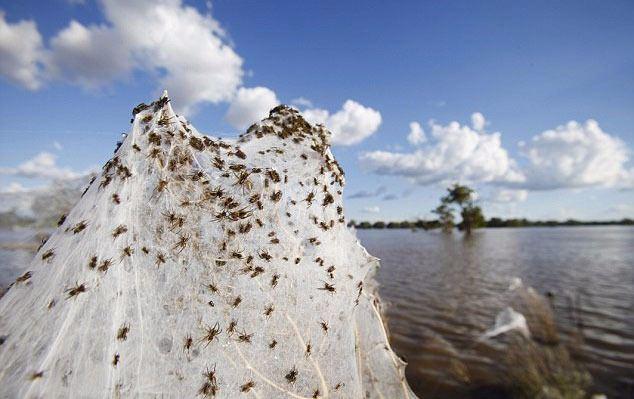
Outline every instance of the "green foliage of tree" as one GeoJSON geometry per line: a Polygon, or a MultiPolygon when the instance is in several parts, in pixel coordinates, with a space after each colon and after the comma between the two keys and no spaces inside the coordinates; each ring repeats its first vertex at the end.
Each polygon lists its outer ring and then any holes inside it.
{"type": "Polygon", "coordinates": [[[435,209],[432,212],[438,215],[438,220],[444,232],[451,232],[454,226],[454,211],[447,201],[446,202],[444,197],[441,204],[435,209]]]}
{"type": "Polygon", "coordinates": [[[438,215],[440,224],[445,232],[451,232],[454,226],[454,209],[452,205],[459,207],[462,220],[457,226],[467,234],[471,233],[473,229],[483,227],[487,224],[481,208],[475,204],[475,191],[468,186],[462,185],[456,183],[447,189],[447,195],[441,198],[441,204],[432,212],[438,215]]]}

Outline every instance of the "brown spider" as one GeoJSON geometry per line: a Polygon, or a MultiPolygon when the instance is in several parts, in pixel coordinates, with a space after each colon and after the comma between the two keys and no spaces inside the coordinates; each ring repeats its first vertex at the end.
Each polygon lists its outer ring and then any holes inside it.
{"type": "Polygon", "coordinates": [[[237,148],[235,152],[235,154],[238,158],[242,159],[246,159],[247,157],[246,155],[241,149],[237,148]]]}
{"type": "Polygon", "coordinates": [[[276,287],[278,283],[279,278],[279,274],[274,274],[271,279],[271,285],[272,287],[276,287]]]}
{"type": "Polygon", "coordinates": [[[112,263],[111,259],[105,259],[107,260],[103,260],[101,264],[98,268],[99,271],[102,272],[107,272],[112,263]]]}
{"type": "Polygon", "coordinates": [[[41,259],[49,262],[54,258],[55,254],[53,249],[50,249],[45,252],[42,255],[41,259]]]}
{"type": "Polygon", "coordinates": [[[122,258],[127,257],[131,257],[134,252],[134,249],[130,246],[129,245],[124,248],[123,247],[122,254],[122,258]]]}
{"type": "Polygon", "coordinates": [[[314,201],[315,194],[314,192],[310,192],[307,196],[305,200],[308,204],[308,206],[311,206],[312,204],[313,199],[314,201]]]}
{"type": "Polygon", "coordinates": [[[312,346],[310,342],[308,342],[307,346],[306,344],[305,356],[308,357],[311,355],[312,351],[312,346]]]}
{"type": "Polygon", "coordinates": [[[247,343],[251,343],[251,339],[253,335],[254,334],[248,334],[244,331],[238,334],[238,341],[240,342],[247,343]]]}
{"type": "Polygon", "coordinates": [[[172,248],[174,250],[179,249],[178,252],[179,253],[183,251],[187,245],[188,241],[189,241],[190,237],[189,235],[182,235],[184,236],[180,236],[179,240],[176,243],[172,248]]]}
{"type": "Polygon", "coordinates": [[[279,173],[275,170],[272,169],[268,170],[267,170],[266,174],[273,182],[277,183],[281,182],[279,173]]]}
{"type": "Polygon", "coordinates": [[[127,232],[128,230],[126,226],[122,224],[115,228],[115,229],[112,234],[113,238],[115,239],[122,234],[127,232]]]}
{"type": "Polygon", "coordinates": [[[227,330],[227,334],[230,336],[236,331],[237,323],[235,320],[232,320],[229,325],[227,330]]]}
{"type": "Polygon", "coordinates": [[[272,305],[268,305],[265,310],[264,313],[265,316],[270,317],[274,310],[274,306],[272,305]]]}
{"type": "Polygon", "coordinates": [[[250,276],[252,278],[253,278],[261,274],[266,270],[260,266],[256,266],[253,270],[253,271],[250,276]]]}
{"type": "Polygon", "coordinates": [[[67,299],[74,297],[80,294],[81,293],[86,292],[86,288],[85,284],[77,284],[76,282],[76,286],[70,288],[65,291],[67,293],[68,297],[67,299]]]}
{"type": "Polygon", "coordinates": [[[269,345],[269,348],[272,349],[276,347],[277,343],[277,342],[274,338],[269,345]]]}
{"type": "Polygon", "coordinates": [[[240,295],[238,295],[234,300],[232,304],[233,307],[235,308],[239,306],[242,301],[242,299],[240,295]]]}
{"type": "Polygon", "coordinates": [[[323,290],[327,291],[331,293],[335,293],[336,291],[336,287],[335,289],[334,285],[323,282],[324,286],[317,289],[322,290],[323,290]]]}
{"type": "Polygon", "coordinates": [[[18,283],[25,282],[31,278],[32,274],[29,270],[22,275],[16,279],[16,283],[18,283]]]}
{"type": "Polygon", "coordinates": [[[189,333],[184,339],[183,347],[185,351],[189,351],[191,348],[193,344],[193,339],[191,335],[189,333]]]}
{"type": "Polygon", "coordinates": [[[112,201],[116,204],[120,204],[120,199],[119,195],[115,193],[115,194],[112,195],[112,201]]]}
{"type": "Polygon", "coordinates": [[[202,337],[200,341],[206,341],[206,343],[205,347],[207,347],[213,340],[217,338],[222,331],[220,328],[218,323],[217,322],[212,326],[207,326],[205,329],[205,335],[202,337]]]}
{"type": "Polygon", "coordinates": [[[322,320],[320,323],[320,325],[325,334],[326,333],[327,333],[329,329],[329,327],[328,322],[322,320]]]}
{"type": "Polygon", "coordinates": [[[104,188],[108,186],[112,179],[112,176],[108,175],[106,175],[100,183],[98,189],[104,188]]]}
{"type": "Polygon", "coordinates": [[[240,388],[241,392],[248,392],[253,388],[254,388],[256,384],[254,381],[251,380],[241,386],[240,388]]]}
{"type": "Polygon", "coordinates": [[[36,372],[32,373],[29,377],[29,380],[33,381],[37,379],[42,378],[44,374],[44,371],[39,371],[41,372],[36,372]]]}
{"type": "Polygon", "coordinates": [[[272,256],[266,251],[262,251],[259,255],[260,258],[265,260],[269,263],[272,258],[272,256]]]}
{"type": "Polygon", "coordinates": [[[156,260],[155,264],[158,266],[160,266],[160,264],[164,264],[166,262],[165,257],[162,253],[158,252],[156,256],[156,260]]]}
{"type": "Polygon", "coordinates": [[[82,231],[87,227],[86,221],[85,220],[78,223],[72,228],[73,234],[77,234],[82,231]]]}
{"type": "Polygon", "coordinates": [[[130,327],[129,324],[125,323],[118,329],[117,338],[118,340],[125,341],[127,338],[128,332],[130,331],[130,327]]]}
{"type": "Polygon", "coordinates": [[[330,204],[334,203],[334,197],[329,193],[328,193],[324,196],[323,205],[324,207],[330,204]]]}
{"type": "Polygon", "coordinates": [[[295,366],[285,375],[285,378],[289,384],[293,384],[296,380],[298,375],[298,372],[295,366]]]}
{"type": "Polygon", "coordinates": [[[274,202],[278,202],[280,200],[282,196],[282,192],[280,191],[276,191],[271,195],[270,199],[274,202]]]}
{"type": "Polygon", "coordinates": [[[217,380],[216,379],[216,364],[214,364],[213,368],[206,367],[205,371],[201,374],[206,378],[206,380],[213,384],[216,384],[217,380]]]}

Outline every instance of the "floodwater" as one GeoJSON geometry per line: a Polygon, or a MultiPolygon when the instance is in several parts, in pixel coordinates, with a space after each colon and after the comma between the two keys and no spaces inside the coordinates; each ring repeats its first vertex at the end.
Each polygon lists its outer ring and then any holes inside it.
{"type": "Polygon", "coordinates": [[[499,387],[515,384],[504,379],[507,374],[503,351],[478,339],[495,322],[495,315],[505,307],[504,297],[514,276],[521,278],[525,284],[550,297],[562,342],[571,348],[570,352],[575,363],[586,368],[592,377],[591,394],[602,393],[611,398],[634,398],[634,227],[583,227],[482,229],[467,238],[458,233],[448,236],[436,231],[431,232],[402,230],[358,230],[357,235],[369,253],[382,259],[378,277],[394,350],[408,361],[407,378],[414,391],[422,398],[470,398],[511,397],[510,393],[499,387]]]}
{"type": "MultiPolygon", "coordinates": [[[[422,398],[501,398],[512,397],[504,351],[496,342],[479,339],[494,323],[496,314],[504,308],[510,282],[517,277],[540,293],[549,293],[562,343],[568,347],[575,363],[585,368],[593,376],[589,393],[604,393],[610,398],[634,398],[634,227],[589,227],[482,229],[467,238],[458,233],[448,236],[437,231],[381,230],[358,230],[357,236],[371,254],[382,259],[378,278],[394,350],[408,361],[407,378],[414,391],[422,398]]],[[[0,230],[0,286],[5,287],[25,271],[34,254],[38,239],[32,230],[0,230]]]]}

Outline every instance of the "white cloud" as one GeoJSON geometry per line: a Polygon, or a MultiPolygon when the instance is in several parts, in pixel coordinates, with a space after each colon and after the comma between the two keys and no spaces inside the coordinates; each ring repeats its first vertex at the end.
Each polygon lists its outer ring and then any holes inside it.
{"type": "Polygon", "coordinates": [[[627,167],[630,152],[625,143],[618,139],[604,132],[596,121],[590,119],[583,124],[571,121],[554,129],[545,131],[535,136],[526,143],[520,143],[520,149],[529,162],[526,172],[527,180],[526,187],[532,189],[549,189],[598,186],[613,186],[629,188],[634,188],[634,169],[627,167]]]}
{"type": "Polygon", "coordinates": [[[432,141],[414,152],[408,153],[381,151],[368,152],[361,155],[360,160],[364,167],[378,174],[403,176],[418,184],[424,185],[436,183],[444,183],[453,181],[499,183],[520,183],[524,178],[513,160],[502,146],[499,132],[489,134],[474,130],[468,126],[453,122],[443,126],[434,122],[430,122],[432,141]]]}
{"type": "Polygon", "coordinates": [[[42,42],[42,38],[34,21],[28,20],[23,20],[13,24],[9,23],[5,20],[5,13],[0,9],[0,75],[2,75],[7,79],[30,90],[35,90],[41,87],[42,82],[41,75],[41,64],[45,58],[42,42]]]}
{"type": "Polygon", "coordinates": [[[144,71],[158,80],[157,93],[166,88],[179,110],[190,114],[197,104],[230,101],[241,84],[243,74],[241,57],[230,46],[220,25],[210,14],[201,14],[196,8],[183,5],[181,0],[102,0],[100,4],[106,23],[98,25],[86,25],[73,20],[50,40],[49,56],[44,60],[41,37],[33,21],[24,21],[11,25],[6,24],[3,13],[0,22],[0,72],[9,79],[31,89],[37,89],[41,84],[39,63],[44,62],[46,77],[50,79],[59,79],[91,89],[109,85],[114,81],[129,78],[134,71],[144,71]]]}
{"type": "Polygon", "coordinates": [[[5,188],[0,189],[0,193],[7,194],[15,194],[24,193],[29,191],[29,189],[28,189],[18,182],[12,182],[5,188]]]}
{"type": "Polygon", "coordinates": [[[59,151],[60,151],[64,148],[63,147],[58,141],[54,141],[53,144],[54,148],[59,151]]]}
{"type": "Polygon", "coordinates": [[[312,101],[311,101],[308,99],[303,97],[299,97],[292,100],[291,99],[291,104],[296,106],[299,107],[306,107],[310,108],[313,107],[312,101]]]}
{"type": "Polygon", "coordinates": [[[498,189],[493,192],[493,194],[486,200],[490,202],[501,203],[508,203],[523,202],[527,200],[528,194],[527,190],[502,189],[498,189]]]}
{"type": "Polygon", "coordinates": [[[312,108],[301,111],[307,120],[313,123],[320,123],[325,125],[332,133],[332,144],[335,145],[347,146],[357,144],[376,132],[382,121],[380,112],[352,100],[347,100],[343,105],[342,109],[333,114],[326,110],[317,108],[312,108]]]}
{"type": "Polygon", "coordinates": [[[0,167],[0,174],[11,175],[28,178],[56,179],[61,180],[66,180],[76,178],[82,175],[68,168],[59,167],[56,162],[57,157],[53,154],[46,152],[41,152],[34,157],[24,162],[16,167],[0,167]]]}
{"type": "Polygon", "coordinates": [[[132,57],[123,37],[114,29],[103,25],[87,27],[76,21],[71,21],[69,25],[51,39],[51,55],[47,67],[48,72],[51,77],[64,80],[91,89],[95,89],[110,83],[115,79],[120,78],[131,72],[133,65],[132,57]]]}
{"type": "Polygon", "coordinates": [[[228,122],[233,126],[239,129],[243,129],[267,116],[270,110],[279,104],[276,94],[271,90],[265,87],[255,87],[253,88],[240,88],[230,105],[227,113],[225,117],[228,122]]]}
{"type": "Polygon", "coordinates": [[[476,112],[471,115],[471,120],[473,129],[477,131],[483,131],[486,123],[486,120],[482,113],[478,112],[476,112]]]}
{"type": "Polygon", "coordinates": [[[423,129],[419,122],[411,122],[409,125],[410,131],[407,137],[408,142],[409,142],[413,145],[418,145],[423,143],[427,140],[423,129]]]}
{"type": "Polygon", "coordinates": [[[375,214],[380,213],[380,208],[377,206],[369,206],[364,208],[363,207],[363,212],[367,213],[371,213],[375,214]]]}

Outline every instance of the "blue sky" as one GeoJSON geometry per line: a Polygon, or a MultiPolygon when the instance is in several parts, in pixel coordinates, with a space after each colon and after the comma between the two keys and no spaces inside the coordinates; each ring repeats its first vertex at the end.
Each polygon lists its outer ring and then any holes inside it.
{"type": "Polygon", "coordinates": [[[401,219],[428,216],[448,182],[459,181],[476,186],[486,215],[565,219],[569,217],[600,219],[634,216],[634,68],[634,3],[625,1],[517,2],[401,2],[398,6],[383,2],[290,2],[230,1],[207,2],[167,0],[124,2],[119,0],[0,2],[0,104],[0,190],[21,191],[84,172],[108,159],[120,134],[128,129],[131,107],[158,95],[164,85],[174,92],[198,130],[228,137],[276,102],[295,103],[311,120],[327,123],[334,133],[333,150],[347,173],[347,213],[354,219],[401,219]],[[166,21],[153,16],[157,10],[167,11],[166,21]]]}

